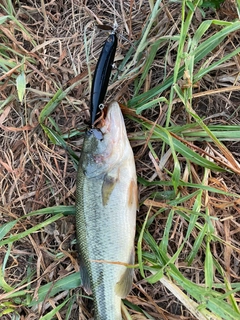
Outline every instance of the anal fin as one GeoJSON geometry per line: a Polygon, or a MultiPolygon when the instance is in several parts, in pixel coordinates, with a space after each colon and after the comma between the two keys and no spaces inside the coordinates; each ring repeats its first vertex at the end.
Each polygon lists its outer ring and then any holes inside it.
{"type": "MultiPolygon", "coordinates": [[[[126,266],[126,269],[122,275],[120,279],[117,283],[115,289],[116,294],[122,298],[125,298],[129,293],[132,287],[133,278],[134,270],[133,268],[127,268],[126,266]]],[[[134,250],[133,250],[130,257],[129,261],[129,265],[133,265],[134,263],[134,250]]]]}

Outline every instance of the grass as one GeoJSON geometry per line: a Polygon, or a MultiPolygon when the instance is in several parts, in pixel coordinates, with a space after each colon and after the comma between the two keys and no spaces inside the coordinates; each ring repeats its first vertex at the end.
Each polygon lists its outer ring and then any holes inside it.
{"type": "MultiPolygon", "coordinates": [[[[239,244],[239,146],[239,72],[237,66],[240,50],[237,35],[240,29],[238,1],[229,3],[218,11],[202,9],[199,1],[166,4],[158,0],[141,6],[138,2],[124,8],[118,7],[119,33],[127,32],[132,45],[122,39],[116,56],[118,70],[114,71],[108,98],[120,101],[127,117],[126,124],[136,158],[140,206],[137,223],[136,248],[137,261],[133,291],[124,302],[123,311],[124,319],[175,319],[182,316],[188,319],[240,319],[239,300],[240,287],[238,266],[239,244]]],[[[37,1],[30,8],[24,2],[3,1],[0,20],[1,52],[0,60],[1,76],[0,126],[2,141],[0,156],[1,223],[0,232],[0,319],[26,319],[31,316],[35,319],[90,319],[92,315],[91,298],[81,291],[74,228],[74,214],[76,169],[84,131],[89,114],[88,107],[90,74],[94,68],[102,43],[106,37],[93,27],[93,16],[110,25],[113,20],[112,12],[107,13],[103,3],[98,7],[75,6],[71,1],[66,1],[64,10],[45,1],[37,1]]]]}

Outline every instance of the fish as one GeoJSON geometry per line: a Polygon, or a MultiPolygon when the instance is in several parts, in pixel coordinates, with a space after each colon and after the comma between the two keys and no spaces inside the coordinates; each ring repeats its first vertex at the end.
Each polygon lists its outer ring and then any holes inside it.
{"type": "Polygon", "coordinates": [[[96,116],[100,109],[105,97],[109,81],[113,63],[117,46],[118,39],[116,33],[113,31],[106,40],[104,44],[96,66],[95,70],[92,84],[90,102],[91,124],[93,126],[96,119],[96,116]]]}
{"type": "Polygon", "coordinates": [[[124,121],[119,104],[113,101],[108,107],[105,118],[100,128],[90,128],[86,132],[79,162],[76,185],[76,231],[79,250],[80,270],[82,285],[87,294],[92,294],[93,298],[95,320],[121,320],[121,299],[127,296],[132,287],[134,269],[133,269],[135,253],[134,243],[136,224],[136,215],[138,204],[136,170],[133,152],[128,139],[124,121]]]}

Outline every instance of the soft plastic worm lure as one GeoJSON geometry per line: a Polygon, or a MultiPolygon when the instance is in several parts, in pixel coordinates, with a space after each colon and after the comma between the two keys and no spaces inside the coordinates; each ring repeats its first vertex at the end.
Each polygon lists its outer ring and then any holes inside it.
{"type": "Polygon", "coordinates": [[[91,95],[91,107],[90,111],[91,117],[91,125],[93,128],[97,113],[101,110],[106,93],[109,81],[112,66],[114,59],[117,46],[117,36],[114,30],[109,36],[106,41],[102,49],[97,65],[95,70],[92,84],[91,95]]]}

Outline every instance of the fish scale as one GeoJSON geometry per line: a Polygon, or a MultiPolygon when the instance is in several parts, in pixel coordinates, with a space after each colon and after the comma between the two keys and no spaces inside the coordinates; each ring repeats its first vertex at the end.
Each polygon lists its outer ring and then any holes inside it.
{"type": "Polygon", "coordinates": [[[85,290],[88,294],[92,292],[94,303],[95,320],[121,320],[121,299],[126,296],[131,288],[132,283],[133,271],[123,264],[134,264],[134,242],[137,200],[137,190],[135,166],[133,154],[127,136],[123,119],[119,105],[115,102],[109,106],[103,129],[103,140],[98,140],[93,133],[86,134],[78,169],[76,199],[76,227],[79,250],[81,279],[85,290]]]}

